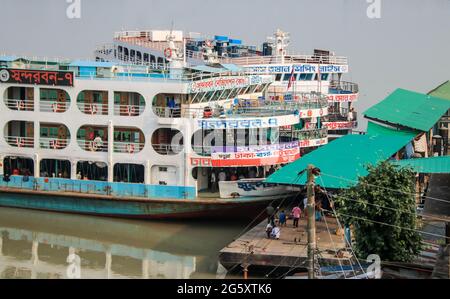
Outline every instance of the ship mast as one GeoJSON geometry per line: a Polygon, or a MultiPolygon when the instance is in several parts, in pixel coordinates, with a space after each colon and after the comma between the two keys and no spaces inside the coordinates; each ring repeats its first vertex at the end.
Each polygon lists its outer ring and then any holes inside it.
{"type": "Polygon", "coordinates": [[[290,43],[290,34],[279,29],[277,29],[273,36],[267,38],[267,39],[272,45],[275,49],[275,56],[279,59],[281,64],[285,64],[285,57],[287,53],[287,51],[286,50],[290,43]]]}

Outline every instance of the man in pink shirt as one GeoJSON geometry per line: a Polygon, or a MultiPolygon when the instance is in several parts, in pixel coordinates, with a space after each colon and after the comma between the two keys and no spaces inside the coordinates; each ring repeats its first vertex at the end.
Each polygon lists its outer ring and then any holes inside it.
{"type": "Polygon", "coordinates": [[[299,206],[295,206],[292,211],[292,212],[294,218],[293,225],[294,229],[296,227],[298,227],[298,223],[301,215],[301,210],[299,206]]]}

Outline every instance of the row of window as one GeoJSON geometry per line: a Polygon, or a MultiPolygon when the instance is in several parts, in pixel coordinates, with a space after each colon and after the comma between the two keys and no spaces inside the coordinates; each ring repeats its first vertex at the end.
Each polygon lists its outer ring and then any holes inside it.
{"type": "MultiPolygon", "coordinates": [[[[290,81],[292,76],[294,76],[294,80],[297,81],[310,81],[312,80],[317,81],[319,77],[319,74],[305,73],[296,74],[298,73],[293,74],[289,73],[288,73],[284,74],[276,74],[276,81],[290,81]]],[[[321,76],[321,81],[327,81],[329,77],[329,73],[322,73],[321,76]]]]}

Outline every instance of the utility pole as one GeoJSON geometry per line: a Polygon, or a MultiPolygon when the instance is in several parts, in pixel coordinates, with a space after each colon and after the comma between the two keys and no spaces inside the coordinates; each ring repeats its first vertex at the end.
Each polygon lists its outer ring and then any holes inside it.
{"type": "Polygon", "coordinates": [[[308,266],[308,279],[314,279],[315,277],[314,264],[315,266],[314,256],[316,248],[316,239],[315,216],[315,207],[314,184],[314,175],[316,168],[312,165],[308,165],[307,172],[307,215],[307,227],[308,249],[307,256],[308,266]]]}

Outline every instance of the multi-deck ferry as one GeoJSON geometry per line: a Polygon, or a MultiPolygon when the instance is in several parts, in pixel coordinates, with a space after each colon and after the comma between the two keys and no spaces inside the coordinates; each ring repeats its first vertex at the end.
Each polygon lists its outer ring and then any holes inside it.
{"type": "Polygon", "coordinates": [[[357,84],[343,80],[343,76],[349,72],[348,61],[346,57],[336,55],[331,51],[315,49],[312,55],[297,54],[288,52],[290,37],[289,33],[278,30],[259,47],[244,44],[242,40],[221,35],[207,36],[197,33],[178,31],[145,30],[141,31],[126,31],[116,32],[112,43],[100,46],[95,52],[96,60],[123,62],[140,65],[166,64],[167,55],[171,55],[165,36],[172,32],[174,36],[174,42],[181,48],[185,49],[186,60],[192,65],[198,65],[198,69],[205,69],[205,62],[240,66],[246,74],[267,75],[273,75],[275,80],[266,91],[265,97],[272,100],[288,102],[293,101],[302,101],[311,94],[318,93],[326,96],[326,101],[320,103],[323,110],[309,111],[310,115],[302,115],[302,122],[297,128],[302,128],[301,145],[303,154],[336,138],[351,133],[357,126],[357,114],[353,106],[359,96],[359,89],[357,84]]]}
{"type": "MultiPolygon", "coordinates": [[[[284,85],[272,71],[272,63],[263,71],[254,72],[247,64],[220,59],[209,40],[205,41],[205,50],[201,52],[187,50],[188,40],[175,32],[148,31],[136,36],[129,32],[116,35],[117,45],[108,50],[97,51],[117,58],[97,57],[96,61],[47,60],[13,56],[0,56],[0,110],[4,137],[0,139],[0,205],[64,212],[139,218],[252,217],[274,199],[293,194],[286,187],[264,184],[264,178],[281,166],[299,158],[303,150],[328,142],[327,129],[320,120],[329,114],[329,96],[318,91],[295,89],[297,82],[288,79],[287,91],[292,87],[294,92],[277,95],[276,87],[284,85]],[[125,48],[125,44],[145,48],[146,52],[125,48]],[[141,34],[150,46],[142,43],[141,34]],[[162,56],[151,54],[160,51],[162,56]]],[[[309,64],[311,73],[320,72],[328,65],[309,64]]],[[[330,63],[334,56],[313,56],[308,58],[330,63]]],[[[296,64],[292,64],[290,73],[282,64],[282,70],[297,78],[296,64]]],[[[340,59],[341,63],[330,66],[338,71],[347,68],[340,59]]]]}

